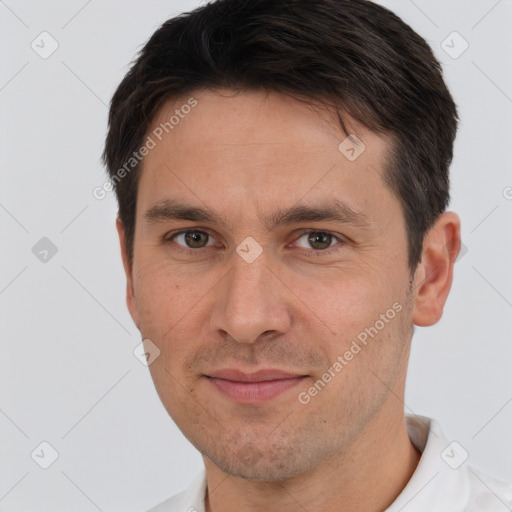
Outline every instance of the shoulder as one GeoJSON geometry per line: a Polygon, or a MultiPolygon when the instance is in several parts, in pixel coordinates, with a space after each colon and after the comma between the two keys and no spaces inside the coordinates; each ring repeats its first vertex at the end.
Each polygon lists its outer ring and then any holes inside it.
{"type": "Polygon", "coordinates": [[[480,512],[484,510],[487,512],[507,512],[512,510],[512,483],[508,483],[489,476],[483,472],[475,468],[468,466],[467,470],[469,486],[469,493],[468,506],[465,512],[480,512]]]}
{"type": "Polygon", "coordinates": [[[180,506],[187,491],[182,491],[182,492],[164,501],[147,511],[148,512],[187,512],[182,510],[181,510],[180,506]]]}
{"type": "Polygon", "coordinates": [[[191,484],[189,488],[160,503],[146,512],[204,512],[204,499],[207,486],[205,472],[204,468],[196,477],[191,484]]]}
{"type": "Polygon", "coordinates": [[[408,432],[411,442],[422,455],[415,471],[407,485],[388,511],[395,512],[409,510],[409,503],[413,503],[411,510],[418,511],[429,511],[434,510],[456,512],[512,512],[512,485],[487,475],[484,471],[467,464],[468,453],[459,443],[448,440],[436,420],[426,417],[409,415],[406,419],[408,432]]]}

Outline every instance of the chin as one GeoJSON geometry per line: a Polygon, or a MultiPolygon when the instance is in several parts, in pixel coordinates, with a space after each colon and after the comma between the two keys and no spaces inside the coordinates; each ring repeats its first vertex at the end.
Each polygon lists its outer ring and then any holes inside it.
{"type": "Polygon", "coordinates": [[[269,447],[264,451],[252,443],[248,443],[238,450],[234,449],[224,451],[222,454],[204,454],[208,459],[225,473],[235,477],[247,480],[257,480],[267,482],[283,482],[309,470],[314,466],[313,461],[304,461],[304,452],[299,455],[296,450],[292,449],[269,447]]]}

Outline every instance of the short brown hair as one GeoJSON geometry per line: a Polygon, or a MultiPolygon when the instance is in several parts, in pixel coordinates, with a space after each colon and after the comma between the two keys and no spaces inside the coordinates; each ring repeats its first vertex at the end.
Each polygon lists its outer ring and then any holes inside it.
{"type": "MultiPolygon", "coordinates": [[[[384,179],[401,203],[407,228],[409,266],[412,273],[420,260],[425,234],[449,203],[449,168],[452,158],[458,118],[456,106],[444,82],[441,67],[425,40],[391,11],[368,0],[217,0],[165,22],[150,38],[117,89],[111,101],[108,132],[103,157],[111,181],[142,144],[147,131],[163,102],[203,89],[219,87],[246,90],[268,90],[296,96],[340,108],[373,131],[391,135],[393,142],[384,179]]],[[[113,180],[119,208],[119,216],[126,231],[126,250],[132,263],[138,181],[142,167],[139,163],[122,179],[113,180]]]]}

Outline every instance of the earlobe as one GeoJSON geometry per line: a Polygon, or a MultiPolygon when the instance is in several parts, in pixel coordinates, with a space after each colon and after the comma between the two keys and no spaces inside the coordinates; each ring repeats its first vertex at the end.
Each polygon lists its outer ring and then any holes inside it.
{"type": "Polygon", "coordinates": [[[130,263],[126,247],[126,236],[125,229],[121,220],[118,216],[116,219],[116,228],[118,232],[123,266],[125,271],[127,283],[126,286],[126,301],[128,309],[133,320],[138,329],[140,330],[139,324],[138,313],[133,283],[133,265],[130,263]]]}
{"type": "Polygon", "coordinates": [[[435,224],[426,234],[423,245],[422,258],[415,273],[414,286],[413,324],[420,326],[429,326],[438,322],[442,315],[445,303],[452,285],[453,275],[453,268],[461,247],[460,232],[460,218],[453,212],[445,212],[439,216],[435,224]]]}

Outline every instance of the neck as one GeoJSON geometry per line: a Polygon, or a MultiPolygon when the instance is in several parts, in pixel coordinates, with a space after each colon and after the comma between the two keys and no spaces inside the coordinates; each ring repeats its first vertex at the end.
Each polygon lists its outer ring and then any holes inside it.
{"type": "Polygon", "coordinates": [[[260,510],[286,512],[295,512],[299,510],[308,510],[364,512],[379,512],[389,507],[405,487],[416,468],[421,456],[411,443],[407,432],[402,402],[392,412],[381,409],[359,434],[350,446],[344,448],[308,472],[280,482],[270,482],[258,480],[246,480],[226,474],[208,459],[204,458],[208,490],[205,502],[205,512],[252,512],[260,510]]]}

